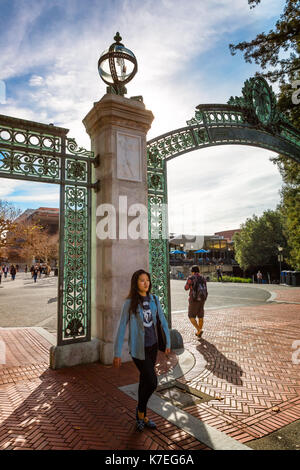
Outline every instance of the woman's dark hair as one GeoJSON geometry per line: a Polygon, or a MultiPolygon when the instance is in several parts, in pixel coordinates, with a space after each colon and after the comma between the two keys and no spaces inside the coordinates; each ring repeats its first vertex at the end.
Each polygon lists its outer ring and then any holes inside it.
{"type": "Polygon", "coordinates": [[[195,272],[199,273],[199,267],[196,265],[194,265],[193,267],[192,265],[191,272],[195,272]]]}
{"type": "Polygon", "coordinates": [[[150,282],[149,288],[147,292],[147,295],[149,295],[152,286],[151,282],[151,278],[149,273],[142,269],[139,270],[133,273],[131,280],[131,284],[129,293],[127,297],[127,299],[131,299],[131,301],[129,309],[129,313],[133,313],[136,314],[137,308],[139,303],[141,303],[141,297],[138,291],[138,281],[139,277],[143,274],[147,275],[150,282]]]}

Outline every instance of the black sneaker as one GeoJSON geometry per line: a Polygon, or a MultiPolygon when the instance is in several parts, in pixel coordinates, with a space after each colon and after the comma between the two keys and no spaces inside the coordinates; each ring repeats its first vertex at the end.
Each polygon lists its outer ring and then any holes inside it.
{"type": "Polygon", "coordinates": [[[139,419],[138,414],[138,406],[136,409],[136,427],[137,431],[141,432],[142,431],[144,430],[145,424],[144,419],[139,419]]]}
{"type": "Polygon", "coordinates": [[[137,420],[136,425],[136,429],[137,431],[142,432],[144,430],[145,424],[144,420],[139,420],[141,419],[137,420]]]}

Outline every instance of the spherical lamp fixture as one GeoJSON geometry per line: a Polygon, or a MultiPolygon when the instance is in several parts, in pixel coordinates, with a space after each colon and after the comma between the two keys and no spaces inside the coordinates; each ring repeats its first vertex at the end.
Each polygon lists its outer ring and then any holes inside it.
{"type": "Polygon", "coordinates": [[[108,93],[112,93],[123,96],[127,91],[125,86],[135,75],[137,71],[137,61],[135,56],[132,51],[128,49],[120,42],[122,39],[118,31],[114,38],[115,42],[106,50],[100,56],[98,63],[98,71],[101,78],[108,86],[107,91],[108,93]]]}

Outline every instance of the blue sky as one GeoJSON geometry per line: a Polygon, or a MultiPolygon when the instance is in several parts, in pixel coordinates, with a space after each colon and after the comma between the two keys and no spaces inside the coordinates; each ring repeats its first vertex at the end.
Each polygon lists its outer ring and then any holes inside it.
{"type": "MultiPolygon", "coordinates": [[[[284,0],[262,0],[262,4],[251,10],[246,0],[145,0],[85,0],[0,0],[0,78],[6,86],[6,103],[0,102],[0,113],[46,123],[50,123],[70,129],[69,137],[74,137],[79,145],[90,149],[90,144],[82,120],[96,101],[100,100],[106,90],[97,73],[97,62],[101,52],[111,44],[116,31],[120,31],[124,44],[135,52],[140,68],[134,80],[127,86],[128,96],[143,95],[147,108],[152,110],[155,119],[148,135],[149,139],[185,124],[194,114],[195,106],[201,103],[227,102],[231,95],[240,96],[244,81],[260,69],[254,64],[246,64],[241,54],[232,57],[227,44],[252,39],[260,32],[272,29],[284,7],[284,0]]],[[[248,217],[255,213],[259,215],[268,208],[275,208],[278,203],[281,179],[277,169],[269,160],[272,153],[258,148],[235,146],[221,146],[190,153],[172,160],[168,165],[170,231],[207,234],[237,227],[248,217]],[[199,215],[187,214],[186,207],[189,200],[199,200],[199,215]]],[[[43,206],[58,207],[58,186],[18,182],[1,179],[0,184],[0,198],[9,200],[23,209],[43,206]]]]}

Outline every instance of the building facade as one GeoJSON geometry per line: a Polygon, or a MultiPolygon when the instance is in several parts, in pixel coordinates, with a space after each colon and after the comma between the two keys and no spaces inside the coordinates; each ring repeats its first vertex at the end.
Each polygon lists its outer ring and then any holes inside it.
{"type": "Polygon", "coordinates": [[[6,250],[7,256],[6,260],[11,264],[17,264],[21,266],[30,263],[41,263],[50,262],[52,266],[56,265],[58,259],[59,237],[59,208],[41,207],[37,209],[27,209],[13,221],[17,224],[24,224],[24,226],[34,224],[41,226],[41,233],[46,233],[48,236],[43,238],[44,242],[44,249],[42,250],[37,246],[35,255],[33,254],[29,256],[24,253],[23,249],[25,236],[19,235],[18,239],[13,232],[7,234],[8,246],[6,250]],[[38,255],[38,250],[43,251],[44,255],[38,255]],[[48,244],[48,254],[47,251],[46,244],[48,244]],[[11,241],[12,237],[14,239],[13,244],[11,241]]]}

